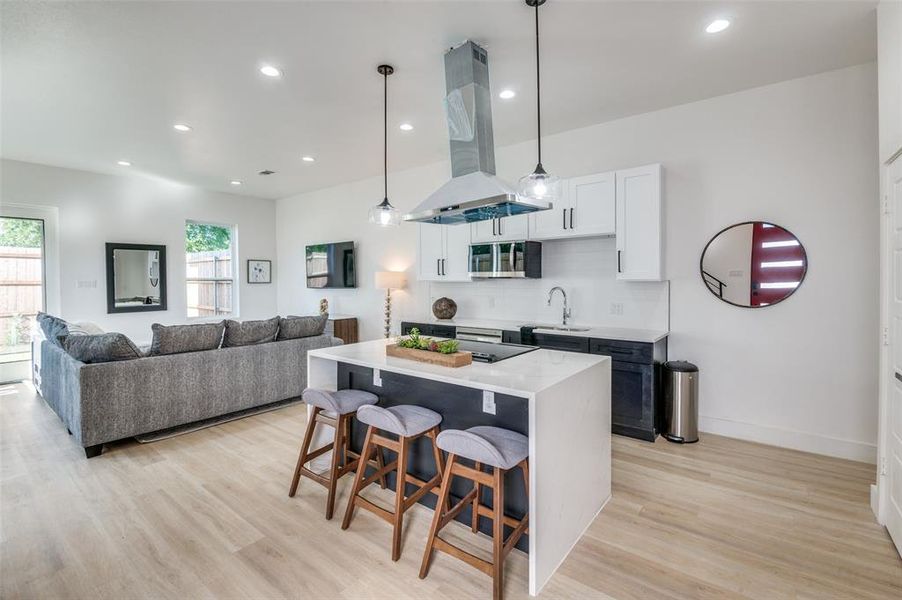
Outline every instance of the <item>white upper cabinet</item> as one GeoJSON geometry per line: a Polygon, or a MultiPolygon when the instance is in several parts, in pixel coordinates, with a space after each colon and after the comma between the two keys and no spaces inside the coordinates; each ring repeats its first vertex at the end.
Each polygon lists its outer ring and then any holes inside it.
{"type": "Polygon", "coordinates": [[[505,241],[523,241],[529,239],[529,222],[528,215],[514,216],[475,222],[471,224],[472,243],[485,243],[505,241]]]}
{"type": "Polygon", "coordinates": [[[468,258],[470,239],[470,227],[466,225],[440,225],[419,223],[418,228],[418,278],[422,281],[469,281],[468,268],[468,258]]]}
{"type": "Polygon", "coordinates": [[[663,218],[661,188],[662,171],[660,163],[616,172],[616,229],[617,279],[640,281],[660,281],[664,279],[662,263],[663,259],[663,218]]]}
{"type": "Polygon", "coordinates": [[[614,172],[608,172],[569,179],[567,183],[568,211],[567,225],[572,234],[578,236],[598,236],[613,235],[615,231],[615,176],[614,172]]]}
{"type": "Polygon", "coordinates": [[[564,181],[564,197],[555,202],[551,210],[537,212],[530,215],[530,239],[538,240],[611,235],[615,234],[615,174],[611,172],[578,177],[564,181]]]}

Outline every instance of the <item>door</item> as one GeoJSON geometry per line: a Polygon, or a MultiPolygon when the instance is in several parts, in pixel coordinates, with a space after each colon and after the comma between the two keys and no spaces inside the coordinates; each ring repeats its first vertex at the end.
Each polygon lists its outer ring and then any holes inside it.
{"type": "Polygon", "coordinates": [[[45,275],[45,228],[43,219],[2,216],[0,220],[0,384],[30,378],[32,353],[31,342],[37,312],[45,310],[46,302],[45,275]]]}
{"type": "Polygon", "coordinates": [[[568,184],[566,180],[562,185],[563,197],[554,202],[551,209],[532,213],[529,216],[530,239],[539,240],[569,237],[570,233],[567,227],[569,212],[569,203],[567,198],[568,184]]]}
{"type": "Polygon", "coordinates": [[[888,385],[884,395],[885,408],[881,412],[884,446],[881,470],[885,472],[885,524],[898,550],[902,555],[902,159],[897,158],[887,169],[885,189],[890,226],[889,239],[891,250],[887,287],[889,297],[888,316],[889,358],[890,372],[884,379],[888,385]]]}
{"type": "Polygon", "coordinates": [[[418,227],[418,276],[421,281],[433,281],[442,280],[442,266],[441,262],[444,257],[445,242],[444,231],[445,226],[420,223],[418,227]]]}
{"type": "Polygon", "coordinates": [[[615,185],[617,273],[617,280],[657,281],[662,280],[662,213],[661,190],[661,165],[655,164],[617,172],[615,185]]]}
{"type": "Polygon", "coordinates": [[[568,189],[569,207],[567,211],[567,226],[571,235],[582,236],[594,236],[613,235],[615,231],[615,176],[614,172],[609,172],[574,178],[568,181],[568,189]]]}
{"type": "Polygon", "coordinates": [[[528,215],[516,215],[518,216],[505,217],[498,220],[498,239],[501,241],[524,241],[528,239],[528,215]]]}
{"type": "Polygon", "coordinates": [[[470,238],[471,228],[467,225],[453,225],[441,226],[444,231],[444,244],[445,252],[441,268],[442,280],[449,281],[469,281],[468,268],[470,238]]]}

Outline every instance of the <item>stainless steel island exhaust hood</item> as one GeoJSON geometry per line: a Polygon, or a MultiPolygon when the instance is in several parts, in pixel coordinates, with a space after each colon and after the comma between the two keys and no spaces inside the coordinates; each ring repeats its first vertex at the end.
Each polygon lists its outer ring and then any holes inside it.
{"type": "Polygon", "coordinates": [[[447,96],[444,102],[449,130],[452,179],[432,194],[409,214],[403,216],[404,221],[442,224],[460,224],[528,213],[552,208],[552,204],[546,201],[519,197],[515,189],[497,177],[495,171],[490,88],[486,51],[470,40],[446,53],[444,59],[447,96]]]}

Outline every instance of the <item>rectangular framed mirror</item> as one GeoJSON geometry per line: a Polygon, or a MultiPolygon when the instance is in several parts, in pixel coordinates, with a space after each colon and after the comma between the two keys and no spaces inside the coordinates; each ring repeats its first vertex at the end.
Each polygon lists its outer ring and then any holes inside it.
{"type": "Polygon", "coordinates": [[[115,243],[106,243],[107,313],[162,311],[167,309],[166,278],[166,245],[158,245],[115,243]]]}

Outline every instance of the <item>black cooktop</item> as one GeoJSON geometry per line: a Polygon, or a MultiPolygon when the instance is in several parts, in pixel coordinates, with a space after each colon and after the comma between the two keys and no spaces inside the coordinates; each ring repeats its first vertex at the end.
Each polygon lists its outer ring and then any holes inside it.
{"type": "Polygon", "coordinates": [[[459,350],[472,352],[474,362],[475,361],[492,363],[497,362],[539,349],[537,347],[517,345],[515,344],[493,343],[464,340],[459,340],[459,350]]]}

